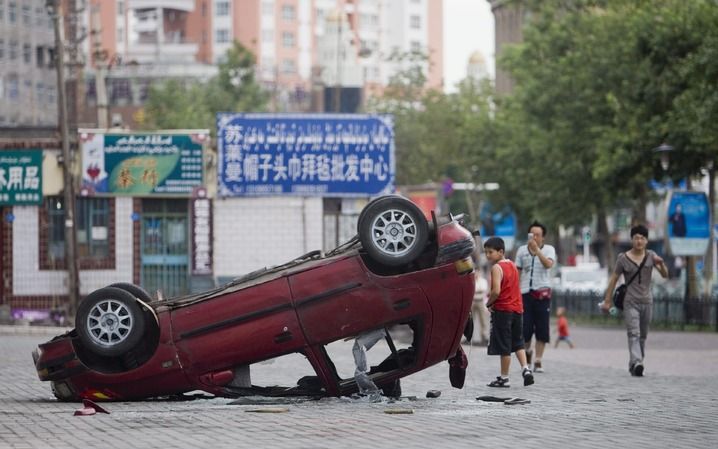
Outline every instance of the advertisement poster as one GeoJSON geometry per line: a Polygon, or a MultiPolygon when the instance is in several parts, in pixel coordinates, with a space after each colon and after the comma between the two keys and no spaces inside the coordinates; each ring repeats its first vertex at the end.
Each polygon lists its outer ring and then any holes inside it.
{"type": "Polygon", "coordinates": [[[704,255],[710,242],[710,216],[708,198],[704,192],[682,191],[673,191],[668,199],[667,218],[667,228],[668,244],[671,255],[678,256],[704,255]]]}
{"type": "Polygon", "coordinates": [[[291,195],[314,196],[372,196],[394,192],[395,173],[393,117],[384,115],[337,114],[238,114],[220,113],[217,117],[219,163],[218,167],[219,195],[224,196],[291,195]]]}
{"type": "Polygon", "coordinates": [[[163,131],[155,133],[110,133],[106,134],[96,130],[80,130],[80,139],[82,150],[82,187],[92,194],[139,196],[160,194],[190,196],[194,188],[203,185],[203,149],[209,138],[209,131],[199,130],[178,132],[170,131],[163,131]]]}
{"type": "Polygon", "coordinates": [[[36,205],[42,203],[42,150],[34,149],[30,150],[0,150],[0,205],[36,205]]]}
{"type": "Polygon", "coordinates": [[[490,237],[499,237],[504,240],[506,251],[512,250],[516,242],[516,237],[517,227],[515,214],[507,207],[500,211],[494,211],[489,203],[484,203],[480,215],[480,230],[483,242],[490,237]]]}

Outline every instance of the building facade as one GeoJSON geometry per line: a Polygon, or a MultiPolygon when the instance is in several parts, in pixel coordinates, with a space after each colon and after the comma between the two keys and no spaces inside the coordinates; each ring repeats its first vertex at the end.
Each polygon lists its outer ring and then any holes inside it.
{"type": "Polygon", "coordinates": [[[48,126],[57,124],[56,73],[53,67],[54,38],[53,25],[44,5],[45,0],[0,0],[0,127],[9,126],[48,126]]]}
{"type": "MultiPolygon", "coordinates": [[[[495,20],[495,54],[497,61],[500,57],[504,45],[518,43],[523,40],[523,27],[525,19],[526,11],[522,4],[521,0],[487,0],[491,5],[492,10],[495,20]]],[[[514,82],[505,71],[504,72],[497,63],[496,68],[496,79],[495,84],[497,93],[502,94],[509,93],[513,90],[514,82]]]]}
{"type": "Polygon", "coordinates": [[[86,67],[87,99],[89,110],[97,103],[96,70],[106,70],[108,100],[111,107],[126,125],[134,123],[132,115],[145,100],[149,85],[156,80],[171,77],[197,79],[205,79],[216,73],[216,63],[221,61],[236,39],[256,55],[258,81],[272,94],[274,111],[306,111],[312,109],[312,88],[318,85],[336,88],[358,88],[367,93],[380,93],[393,74],[405,67],[406,62],[391,59],[392,55],[413,52],[426,54],[428,58],[424,63],[429,86],[440,89],[443,84],[443,12],[441,0],[96,0],[89,0],[88,12],[82,18],[88,37],[81,45],[82,52],[88,55],[86,67]]]}

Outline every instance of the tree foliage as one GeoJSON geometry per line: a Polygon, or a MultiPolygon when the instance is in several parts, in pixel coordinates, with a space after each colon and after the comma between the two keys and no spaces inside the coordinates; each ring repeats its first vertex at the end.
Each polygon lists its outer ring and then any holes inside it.
{"type": "Polygon", "coordinates": [[[225,60],[219,64],[218,74],[207,82],[179,80],[170,80],[162,84],[151,87],[145,109],[145,129],[188,129],[203,128],[214,129],[217,112],[261,112],[266,110],[269,96],[255,80],[255,58],[253,54],[236,41],[228,51],[225,60]]]}
{"type": "Polygon", "coordinates": [[[551,224],[583,224],[593,215],[622,204],[630,204],[639,215],[649,195],[648,180],[662,176],[652,149],[666,140],[677,149],[671,169],[674,178],[695,174],[716,154],[716,96],[718,9],[711,0],[637,0],[574,1],[546,0],[527,3],[532,10],[522,43],[509,49],[500,63],[516,81],[516,90],[500,102],[496,125],[499,137],[497,156],[503,166],[512,169],[502,172],[501,185],[523,215],[539,217],[551,224]]]}

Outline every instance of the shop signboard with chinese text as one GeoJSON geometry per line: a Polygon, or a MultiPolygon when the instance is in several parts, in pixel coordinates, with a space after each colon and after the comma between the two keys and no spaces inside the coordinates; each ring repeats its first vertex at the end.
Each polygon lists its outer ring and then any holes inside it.
{"type": "Polygon", "coordinates": [[[169,195],[189,196],[196,187],[203,185],[203,149],[209,138],[209,130],[173,131],[161,131],[149,133],[105,133],[100,130],[80,130],[80,140],[82,148],[82,187],[94,194],[124,195],[128,196],[169,195]]]}
{"type": "Polygon", "coordinates": [[[318,196],[372,196],[394,192],[395,171],[393,118],[385,115],[337,114],[238,114],[222,113],[217,116],[219,162],[218,166],[219,194],[223,196],[289,195],[318,196]]]}
{"type": "Polygon", "coordinates": [[[0,206],[7,205],[36,205],[42,203],[42,168],[43,152],[39,149],[32,149],[28,150],[0,150],[0,206]]]}
{"type": "Polygon", "coordinates": [[[213,273],[212,264],[212,210],[211,199],[204,197],[192,198],[192,273],[195,275],[209,275],[213,273]]]}

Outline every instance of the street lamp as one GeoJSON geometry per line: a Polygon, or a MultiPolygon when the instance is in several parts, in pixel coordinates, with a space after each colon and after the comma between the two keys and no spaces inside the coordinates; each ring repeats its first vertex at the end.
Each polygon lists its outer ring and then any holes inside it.
{"type": "Polygon", "coordinates": [[[660,159],[660,163],[662,168],[664,172],[668,170],[670,162],[670,154],[674,149],[672,146],[664,142],[659,146],[653,149],[653,152],[659,155],[660,159]]]}
{"type": "Polygon", "coordinates": [[[62,145],[62,166],[64,189],[63,187],[65,214],[65,258],[68,274],[68,290],[69,308],[68,319],[73,322],[79,299],[79,278],[76,254],[76,225],[74,217],[75,207],[74,185],[72,169],[72,161],[70,153],[66,91],[64,72],[64,50],[63,27],[60,0],[46,0],[45,7],[53,22],[55,42],[55,58],[58,94],[57,98],[58,104],[58,120],[60,129],[62,145]]]}

